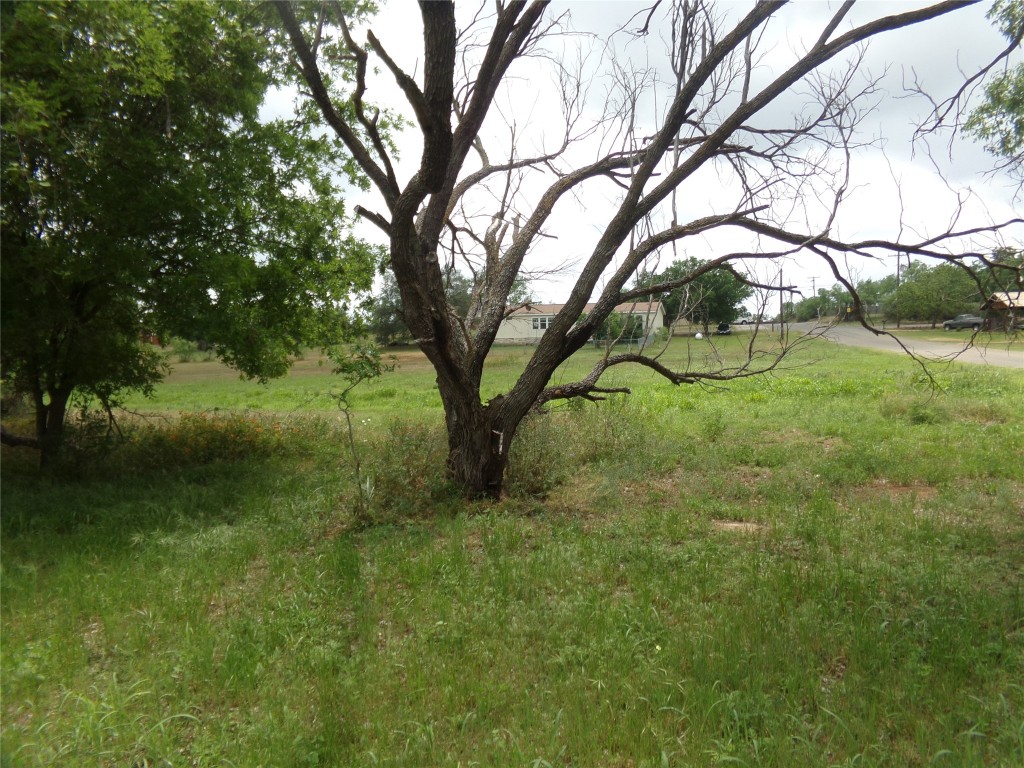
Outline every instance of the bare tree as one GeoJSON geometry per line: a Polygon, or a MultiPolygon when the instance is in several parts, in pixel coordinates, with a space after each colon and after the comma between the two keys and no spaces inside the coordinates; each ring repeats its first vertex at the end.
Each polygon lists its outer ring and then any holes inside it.
{"type": "Polygon", "coordinates": [[[747,361],[731,367],[672,367],[652,349],[605,355],[580,382],[548,386],[555,369],[581,347],[619,305],[686,286],[710,269],[725,269],[761,291],[793,291],[794,287],[753,278],[743,266],[800,255],[818,258],[850,292],[859,315],[857,290],[841,268],[846,261],[902,253],[950,261],[969,270],[993,248],[971,244],[976,235],[997,233],[1009,223],[959,231],[955,223],[904,243],[901,239],[846,242],[831,232],[848,192],[850,159],[858,148],[860,124],[875,102],[878,82],[862,73],[863,44],[876,36],[959,11],[965,3],[943,2],[853,24],[847,19],[853,3],[845,2],[824,24],[814,44],[779,68],[760,65],[773,49],[769,24],[785,3],[761,2],[731,21],[715,3],[687,0],[662,8],[660,0],[639,16],[644,28],[622,31],[631,44],[656,49],[651,20],[663,13],[669,31],[670,89],[656,66],[634,67],[594,41],[581,40],[575,65],[543,48],[564,33],[563,20],[546,18],[547,2],[498,2],[490,16],[482,9],[460,31],[453,4],[420,2],[424,45],[421,77],[403,71],[371,31],[358,43],[339,3],[327,3],[314,26],[300,22],[290,1],[276,3],[313,99],[379,193],[388,211],[358,211],[386,234],[409,330],[436,370],[449,438],[448,470],[470,496],[499,496],[511,443],[522,420],[538,403],[573,397],[593,398],[627,389],[601,387],[602,373],[627,362],[648,367],[675,384],[725,380],[772,371],[790,346],[785,342],[766,354],[751,342],[747,361]],[[507,298],[531,250],[543,244],[556,204],[585,192],[613,197],[614,208],[581,261],[568,301],[550,324],[519,379],[508,392],[482,403],[480,387],[484,363],[509,308],[507,298]],[[508,137],[501,158],[486,149],[482,129],[503,87],[515,87],[514,68],[529,57],[547,63],[561,89],[564,132],[559,140],[534,152],[523,151],[518,120],[505,114],[508,137]],[[365,98],[370,57],[392,75],[408,101],[423,138],[417,171],[405,182],[398,181],[389,147],[365,98]],[[636,273],[665,250],[724,229],[748,234],[752,247],[720,254],[684,278],[642,288],[629,287],[636,273]],[[326,84],[331,71],[319,41],[336,28],[355,83],[347,105],[334,102],[326,84]],[[444,274],[457,259],[470,266],[477,281],[468,321],[461,320],[445,301],[444,274]],[[731,203],[710,211],[680,204],[680,200],[709,200],[709,182],[734,193],[731,203]],[[588,70],[585,43],[592,42],[610,74],[598,82],[588,70]],[[599,116],[588,116],[588,86],[604,83],[599,116]],[[596,304],[581,321],[585,306],[596,296],[596,304]]]}

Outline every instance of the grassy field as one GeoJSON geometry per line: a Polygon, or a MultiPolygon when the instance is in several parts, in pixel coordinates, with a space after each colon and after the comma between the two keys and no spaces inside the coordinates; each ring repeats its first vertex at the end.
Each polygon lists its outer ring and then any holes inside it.
{"type": "MultiPolygon", "coordinates": [[[[354,526],[355,480],[325,367],[310,357],[285,381],[250,385],[212,363],[180,364],[152,401],[132,402],[132,410],[162,418],[129,420],[129,440],[116,450],[84,458],[67,481],[39,478],[27,453],[4,450],[2,469],[2,764],[6,766],[566,766],[953,766],[1024,765],[1024,372],[958,364],[935,372],[936,394],[913,362],[901,357],[818,344],[794,360],[803,367],[718,389],[670,386],[644,374],[615,373],[635,394],[593,407],[563,407],[529,421],[515,447],[507,497],[498,503],[464,503],[444,482],[439,400],[430,370],[416,353],[400,352],[396,371],[356,391],[356,440],[372,490],[371,525],[354,526]]],[[[487,374],[495,393],[518,374],[528,351],[502,349],[487,374]]],[[[559,374],[567,379],[588,367],[598,352],[586,349],[559,374]]],[[[703,360],[711,348],[679,340],[671,354],[703,360]]],[[[741,338],[722,339],[721,355],[736,354],[741,338]]]]}
{"type": "MultiPolygon", "coordinates": [[[[937,328],[926,328],[897,330],[891,327],[888,330],[901,339],[912,341],[939,342],[954,345],[962,345],[967,341],[972,339],[972,333],[968,330],[954,331],[945,331],[940,324],[937,328]]],[[[1003,332],[989,332],[983,331],[973,336],[974,345],[980,346],[998,351],[1003,350],[1019,350],[1024,351],[1024,335],[1017,333],[1009,335],[1003,332]]]]}

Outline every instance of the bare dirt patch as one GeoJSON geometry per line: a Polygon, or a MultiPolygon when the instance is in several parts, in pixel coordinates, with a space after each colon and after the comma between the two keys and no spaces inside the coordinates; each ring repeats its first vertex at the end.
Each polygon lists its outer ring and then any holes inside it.
{"type": "MultiPolygon", "coordinates": [[[[922,483],[907,483],[893,482],[883,478],[877,478],[871,482],[851,489],[850,496],[854,506],[861,505],[872,506],[886,503],[899,506],[910,506],[910,510],[913,515],[920,518],[929,517],[935,514],[928,503],[938,497],[938,491],[936,487],[922,483]]],[[[950,514],[941,514],[940,518],[943,522],[954,523],[964,523],[963,519],[950,514]]]]}
{"type": "Polygon", "coordinates": [[[713,520],[712,525],[716,530],[754,535],[768,531],[768,526],[761,523],[742,521],[713,520]]]}

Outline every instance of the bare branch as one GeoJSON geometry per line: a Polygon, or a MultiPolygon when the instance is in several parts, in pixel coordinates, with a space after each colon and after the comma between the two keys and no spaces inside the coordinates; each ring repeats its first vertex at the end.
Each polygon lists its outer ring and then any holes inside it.
{"type": "Polygon", "coordinates": [[[306,41],[299,23],[292,10],[290,0],[273,0],[275,6],[287,32],[300,62],[302,73],[310,89],[311,94],[329,125],[342,140],[360,166],[375,184],[390,208],[397,199],[399,192],[397,185],[392,183],[392,177],[376,163],[363,143],[336,109],[324,82],[314,53],[306,41]]]}
{"type": "Polygon", "coordinates": [[[922,88],[915,83],[909,90],[913,93],[926,97],[934,105],[930,117],[916,129],[914,135],[915,140],[936,132],[945,126],[949,126],[950,117],[953,116],[953,128],[959,128],[962,122],[962,116],[967,106],[968,97],[975,87],[994,69],[1006,60],[1013,53],[1019,49],[1024,39],[1024,25],[1023,24],[1006,47],[972,75],[967,77],[955,93],[938,103],[934,102],[922,88]]]}
{"type": "Polygon", "coordinates": [[[40,449],[42,445],[38,439],[16,435],[10,433],[0,424],[0,443],[14,447],[28,447],[36,449],[40,449]]]}
{"type": "Polygon", "coordinates": [[[332,4],[347,46],[357,61],[356,76],[357,87],[351,99],[356,111],[357,118],[370,137],[375,150],[383,165],[390,185],[394,189],[398,189],[398,184],[391,161],[378,128],[379,111],[371,118],[366,117],[363,99],[366,89],[367,51],[357,44],[352,36],[341,5],[336,0],[332,4]]]}
{"type": "Polygon", "coordinates": [[[386,234],[390,236],[392,233],[391,223],[387,221],[384,217],[377,213],[357,205],[354,209],[357,215],[367,219],[373,223],[386,234]]]}

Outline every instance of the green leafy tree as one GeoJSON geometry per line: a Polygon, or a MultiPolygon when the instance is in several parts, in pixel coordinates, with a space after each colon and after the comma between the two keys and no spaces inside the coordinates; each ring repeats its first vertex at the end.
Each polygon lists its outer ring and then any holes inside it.
{"type": "Polygon", "coordinates": [[[819,289],[817,295],[797,302],[793,309],[793,316],[796,321],[801,322],[820,319],[824,320],[845,319],[848,314],[847,309],[853,306],[852,298],[848,290],[840,284],[836,284],[829,289],[819,289]]]}
{"type": "Polygon", "coordinates": [[[896,279],[895,275],[888,275],[882,278],[864,280],[857,285],[857,291],[863,303],[869,305],[882,305],[891,295],[896,289],[896,279]]]}
{"type": "Polygon", "coordinates": [[[796,321],[801,322],[818,319],[831,317],[835,314],[830,311],[828,293],[825,289],[819,289],[818,295],[804,299],[795,304],[793,310],[793,316],[796,321]]]}
{"type": "MultiPolygon", "coordinates": [[[[644,325],[643,318],[639,316],[616,313],[607,317],[595,330],[593,336],[595,340],[613,343],[618,341],[635,342],[644,337],[644,325]]],[[[585,321],[586,315],[581,316],[581,322],[585,321]]]]}
{"type": "Polygon", "coordinates": [[[884,308],[888,317],[895,317],[897,309],[901,318],[928,321],[934,327],[944,319],[969,311],[977,311],[982,299],[977,283],[964,269],[950,264],[941,264],[931,267],[921,262],[913,262],[904,270],[900,285],[884,308]]]}
{"type": "Polygon", "coordinates": [[[681,317],[703,326],[706,332],[711,323],[732,322],[742,313],[742,303],[753,294],[753,289],[736,276],[730,269],[716,268],[700,272],[710,262],[690,257],[684,260],[677,260],[660,273],[643,271],[637,276],[636,288],[646,288],[682,280],[698,275],[692,279],[661,296],[666,324],[671,324],[681,317]]]}
{"type": "Polygon", "coordinates": [[[409,334],[402,315],[402,307],[401,298],[397,284],[392,273],[388,270],[383,275],[383,282],[380,290],[373,298],[369,304],[367,322],[368,328],[378,343],[385,346],[409,339],[409,334]]]}
{"type": "MultiPolygon", "coordinates": [[[[970,116],[966,125],[967,130],[986,143],[986,148],[991,152],[1006,159],[1006,168],[1019,170],[1024,164],[1024,63],[1016,63],[998,74],[987,83],[985,90],[985,100],[970,116]]],[[[999,27],[1010,43],[1010,49],[1020,46],[1024,35],[1024,0],[997,0],[988,15],[999,27]]]]}
{"type": "Polygon", "coordinates": [[[2,164],[2,374],[5,381],[30,395],[36,410],[35,437],[22,441],[40,446],[44,465],[60,446],[69,400],[74,392],[96,398],[109,407],[126,390],[150,391],[163,373],[163,356],[139,342],[142,331],[207,340],[224,359],[250,376],[265,378],[283,373],[300,345],[336,342],[345,329],[339,321],[351,290],[370,286],[376,253],[345,234],[348,223],[329,166],[346,168],[340,145],[323,137],[311,120],[261,120],[258,112],[269,88],[281,82],[284,63],[261,19],[275,19],[257,6],[200,2],[115,3],[2,3],[2,164]]]}
{"type": "Polygon", "coordinates": [[[994,292],[1015,291],[1024,291],[1024,274],[1021,269],[1024,265],[1024,249],[1007,247],[1003,247],[994,252],[988,259],[988,268],[984,273],[982,279],[984,290],[986,297],[994,292]]]}

